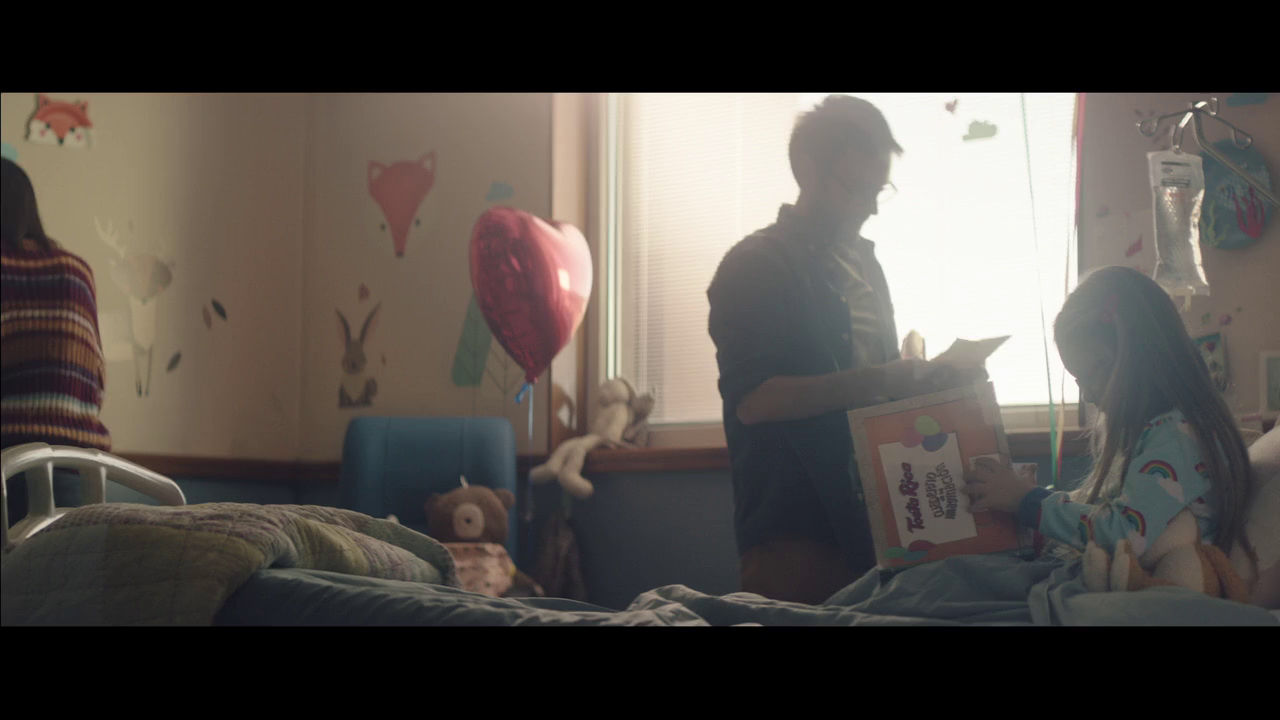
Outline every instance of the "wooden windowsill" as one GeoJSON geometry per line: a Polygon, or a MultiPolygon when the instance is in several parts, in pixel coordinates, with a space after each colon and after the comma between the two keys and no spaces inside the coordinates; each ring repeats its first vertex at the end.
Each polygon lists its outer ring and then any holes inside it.
{"type": "MultiPolygon", "coordinates": [[[[587,457],[584,473],[643,473],[729,470],[729,455],[726,447],[704,447],[700,448],[654,448],[593,450],[587,457]]],[[[1007,434],[1011,454],[1015,457],[1048,456],[1049,452],[1049,434],[1045,432],[1011,432],[1007,434]]],[[[1068,431],[1063,440],[1063,456],[1079,456],[1088,454],[1088,445],[1080,431],[1068,431]]]]}
{"type": "MultiPolygon", "coordinates": [[[[122,457],[170,478],[202,479],[270,484],[283,484],[304,487],[335,486],[340,482],[341,466],[340,461],[283,461],[125,453],[119,453],[122,457]]],[[[729,457],[725,446],[692,448],[670,447],[595,450],[588,455],[584,470],[587,474],[725,471],[729,470],[729,457]]],[[[1007,434],[1012,455],[1016,457],[1043,456],[1048,454],[1048,432],[1011,432],[1007,434]]],[[[1064,438],[1064,457],[1088,454],[1087,442],[1078,431],[1069,431],[1064,438]]],[[[517,458],[517,474],[522,480],[531,467],[546,460],[542,455],[522,455],[517,458]]]]}
{"type": "Polygon", "coordinates": [[[587,456],[584,473],[640,473],[724,470],[729,468],[728,448],[721,446],[696,448],[654,447],[631,449],[614,449],[594,450],[587,456]]]}
{"type": "Polygon", "coordinates": [[[121,457],[170,478],[226,480],[270,484],[285,484],[299,486],[333,486],[339,483],[341,462],[316,462],[284,461],[145,454],[135,453],[117,453],[121,457]]]}

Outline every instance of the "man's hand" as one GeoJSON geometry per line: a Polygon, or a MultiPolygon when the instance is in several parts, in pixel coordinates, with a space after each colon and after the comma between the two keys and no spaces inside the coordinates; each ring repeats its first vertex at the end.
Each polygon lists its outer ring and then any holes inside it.
{"type": "Polygon", "coordinates": [[[970,512],[996,511],[1016,513],[1024,497],[1037,486],[1034,473],[1022,475],[1015,472],[1012,467],[1003,465],[991,458],[982,457],[975,460],[973,469],[965,473],[966,485],[960,489],[970,497],[970,512]]]}
{"type": "Polygon", "coordinates": [[[947,364],[931,362],[915,359],[902,359],[890,362],[883,366],[885,381],[884,392],[894,399],[903,399],[937,392],[978,382],[986,377],[986,371],[980,368],[964,369],[947,364]]]}

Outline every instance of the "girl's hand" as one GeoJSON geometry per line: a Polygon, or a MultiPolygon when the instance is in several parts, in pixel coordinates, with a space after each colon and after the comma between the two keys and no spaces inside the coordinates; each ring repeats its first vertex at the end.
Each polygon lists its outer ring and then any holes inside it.
{"type": "Polygon", "coordinates": [[[1010,466],[1002,465],[992,458],[977,458],[973,469],[965,473],[966,485],[961,489],[970,497],[970,512],[998,511],[1015,514],[1026,494],[1037,487],[1033,474],[1029,476],[1016,474],[1010,466]]]}

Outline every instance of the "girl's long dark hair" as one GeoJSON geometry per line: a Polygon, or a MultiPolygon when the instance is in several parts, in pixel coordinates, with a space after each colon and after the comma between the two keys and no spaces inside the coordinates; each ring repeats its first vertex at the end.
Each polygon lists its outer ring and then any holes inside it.
{"type": "Polygon", "coordinates": [[[3,158],[0,174],[0,199],[2,203],[0,210],[0,244],[7,250],[22,250],[24,239],[33,242],[42,250],[50,250],[55,244],[45,233],[39,214],[33,185],[24,170],[8,158],[3,158]]]}
{"type": "Polygon", "coordinates": [[[1189,335],[1171,298],[1153,280],[1128,267],[1106,267],[1089,274],[1067,299],[1054,324],[1055,341],[1060,345],[1090,336],[1113,350],[1116,361],[1097,408],[1099,412],[1093,434],[1095,464],[1090,480],[1088,503],[1096,503],[1118,455],[1122,458],[1119,479],[1127,473],[1129,461],[1147,423],[1155,416],[1177,408],[1185,415],[1210,469],[1218,523],[1215,545],[1229,553],[1238,540],[1252,557],[1252,549],[1243,531],[1247,504],[1254,480],[1246,446],[1227,405],[1214,386],[1204,358],[1189,335]]]}

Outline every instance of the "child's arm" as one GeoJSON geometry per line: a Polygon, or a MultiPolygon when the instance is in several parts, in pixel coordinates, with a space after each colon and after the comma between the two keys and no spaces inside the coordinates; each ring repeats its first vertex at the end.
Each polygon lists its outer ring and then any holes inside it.
{"type": "Polygon", "coordinates": [[[1197,463],[1199,456],[1192,439],[1174,426],[1132,459],[1124,479],[1120,497],[1094,505],[1072,502],[1067,493],[1037,489],[1028,493],[1019,506],[1018,517],[1021,522],[1047,536],[1081,549],[1091,540],[1112,553],[1119,539],[1128,539],[1139,556],[1160,535],[1175,515],[1207,494],[1209,487],[1206,467],[1197,463]]]}

